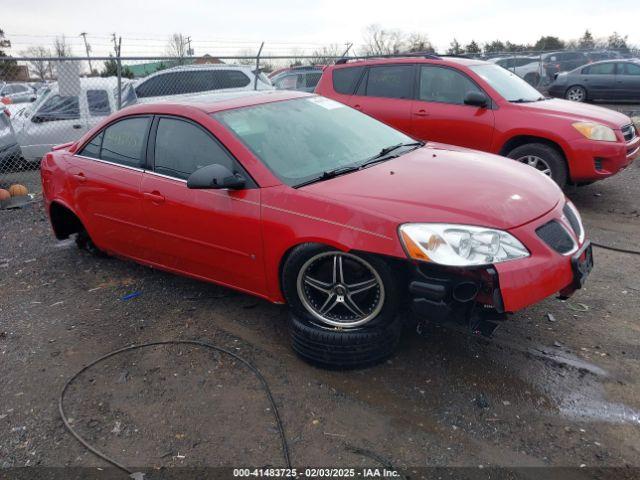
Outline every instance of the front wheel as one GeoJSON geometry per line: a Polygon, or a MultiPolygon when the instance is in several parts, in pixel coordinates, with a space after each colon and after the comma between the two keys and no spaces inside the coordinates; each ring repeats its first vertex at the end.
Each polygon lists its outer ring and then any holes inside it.
{"type": "Polygon", "coordinates": [[[529,166],[548,176],[558,184],[562,189],[567,184],[568,174],[566,163],[561,153],[555,148],[549,145],[541,143],[529,143],[518,147],[510,151],[506,156],[529,166]]]}
{"type": "Polygon", "coordinates": [[[565,93],[565,99],[578,102],[585,102],[587,99],[587,92],[582,86],[576,85],[567,89],[565,93]]]}
{"type": "Polygon", "coordinates": [[[291,309],[292,319],[289,326],[294,350],[307,361],[325,366],[350,368],[378,362],[392,353],[400,334],[398,315],[400,302],[397,278],[387,263],[376,257],[339,251],[324,245],[307,243],[296,247],[288,257],[283,267],[282,278],[283,293],[291,309]]]}

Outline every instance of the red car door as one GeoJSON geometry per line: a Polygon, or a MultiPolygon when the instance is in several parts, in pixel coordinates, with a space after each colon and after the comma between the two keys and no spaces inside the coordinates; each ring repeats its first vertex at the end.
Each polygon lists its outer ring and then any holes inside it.
{"type": "Polygon", "coordinates": [[[151,117],[147,116],[126,118],[110,125],[98,134],[75,155],[69,157],[69,181],[73,191],[75,207],[95,243],[101,248],[115,253],[140,259],[144,258],[144,251],[141,247],[140,242],[144,227],[140,189],[143,173],[144,154],[151,117]]]}
{"type": "Polygon", "coordinates": [[[143,213],[148,231],[145,243],[151,263],[189,275],[256,292],[265,290],[260,209],[260,191],[237,162],[209,132],[199,125],[183,119],[163,116],[157,117],[152,128],[151,138],[155,141],[152,151],[153,171],[144,172],[141,186],[143,213]],[[197,169],[215,163],[223,164],[233,171],[239,171],[248,181],[245,189],[238,190],[195,190],[187,188],[186,179],[197,169]]]}
{"type": "Polygon", "coordinates": [[[355,93],[349,100],[350,106],[406,133],[411,131],[411,111],[413,99],[415,80],[415,66],[411,64],[393,64],[389,65],[370,67],[361,80],[355,93]]]}
{"type": "Polygon", "coordinates": [[[464,104],[464,97],[470,91],[482,91],[471,79],[461,72],[449,67],[430,65],[420,65],[419,70],[419,85],[417,94],[412,106],[410,135],[426,141],[432,141],[472,148],[486,151],[490,150],[494,129],[494,114],[490,105],[483,108],[464,104]]]}

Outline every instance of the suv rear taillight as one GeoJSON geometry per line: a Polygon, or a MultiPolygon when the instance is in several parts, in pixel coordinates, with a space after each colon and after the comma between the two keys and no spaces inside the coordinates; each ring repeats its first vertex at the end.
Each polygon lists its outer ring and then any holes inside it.
{"type": "Polygon", "coordinates": [[[6,113],[7,117],[10,117],[11,116],[11,112],[7,109],[5,108],[3,111],[5,115],[6,113]]]}

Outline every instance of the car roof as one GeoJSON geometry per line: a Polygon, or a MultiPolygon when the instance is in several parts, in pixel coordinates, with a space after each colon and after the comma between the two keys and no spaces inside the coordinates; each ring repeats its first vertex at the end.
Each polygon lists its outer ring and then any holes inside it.
{"type": "Polygon", "coordinates": [[[179,100],[169,100],[133,105],[122,110],[123,114],[136,114],[147,113],[152,114],[173,113],[177,110],[185,108],[201,111],[208,114],[220,111],[233,109],[305,97],[314,97],[315,95],[303,92],[283,90],[251,91],[244,90],[234,92],[206,94],[183,97],[179,100]]]}
{"type": "Polygon", "coordinates": [[[359,60],[351,61],[341,64],[334,65],[338,68],[344,66],[355,66],[378,65],[390,64],[411,63],[440,64],[444,64],[444,65],[453,63],[464,66],[470,66],[490,63],[485,61],[470,58],[444,55],[438,56],[435,55],[427,57],[414,55],[407,55],[388,58],[381,57],[379,58],[370,58],[359,60]]]}

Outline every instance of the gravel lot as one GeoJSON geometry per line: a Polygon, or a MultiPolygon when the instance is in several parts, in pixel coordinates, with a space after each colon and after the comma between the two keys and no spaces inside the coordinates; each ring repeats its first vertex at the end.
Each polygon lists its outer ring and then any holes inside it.
{"type": "MultiPolygon", "coordinates": [[[[107,466],[79,445],[65,430],[57,410],[58,394],[67,379],[92,359],[128,344],[171,339],[199,339],[232,350],[252,361],[268,379],[284,422],[295,466],[379,466],[383,458],[400,467],[452,466],[503,466],[640,467],[640,257],[597,248],[595,254],[596,266],[586,287],[567,302],[552,298],[510,318],[489,341],[433,326],[421,335],[406,330],[399,353],[383,365],[361,371],[335,372],[318,370],[300,361],[289,349],[286,325],[286,308],[216,286],[179,277],[116,259],[95,258],[76,249],[72,241],[56,242],[38,198],[22,210],[0,211],[1,239],[0,274],[0,466],[107,466]],[[126,301],[122,298],[137,291],[139,295],[126,301]]],[[[149,467],[283,465],[276,425],[259,382],[245,368],[228,357],[195,347],[173,346],[130,352],[113,358],[83,374],[67,393],[67,411],[80,433],[125,465],[149,467]]],[[[590,236],[594,241],[639,250],[640,218],[640,163],[610,180],[567,191],[581,211],[590,236]]],[[[37,171],[19,175],[37,188],[37,171]]]]}

